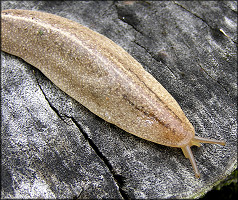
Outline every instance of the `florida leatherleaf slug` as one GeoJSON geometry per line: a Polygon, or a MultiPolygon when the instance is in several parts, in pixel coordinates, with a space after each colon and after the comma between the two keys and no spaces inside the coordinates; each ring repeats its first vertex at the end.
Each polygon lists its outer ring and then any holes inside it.
{"type": "Polygon", "coordinates": [[[194,128],[188,120],[176,101],[156,79],[146,72],[138,62],[124,50],[108,38],[73,21],[55,15],[37,11],[17,10],[6,10],[1,12],[2,16],[1,23],[2,27],[1,42],[1,47],[3,51],[20,57],[40,70],[56,85],[91,111],[105,120],[116,125],[128,132],[145,139],[156,143],[173,147],[178,147],[182,149],[185,156],[191,161],[196,177],[200,177],[190,146],[195,145],[200,146],[200,142],[207,143],[214,143],[224,145],[226,142],[210,139],[206,139],[195,136],[194,128]]]}

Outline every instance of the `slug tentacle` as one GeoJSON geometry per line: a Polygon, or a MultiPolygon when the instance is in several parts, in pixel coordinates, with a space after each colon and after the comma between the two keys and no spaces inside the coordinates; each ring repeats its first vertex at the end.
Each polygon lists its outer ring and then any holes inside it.
{"type": "Polygon", "coordinates": [[[207,143],[216,144],[225,145],[225,141],[223,140],[219,140],[204,138],[196,136],[191,140],[192,145],[200,146],[200,141],[202,143],[207,143]],[[199,145],[197,145],[198,143],[199,145]]]}
{"type": "Polygon", "coordinates": [[[182,150],[186,158],[189,158],[190,161],[194,170],[196,178],[199,178],[200,176],[200,174],[197,167],[193,154],[190,148],[190,145],[186,145],[185,147],[182,147],[182,150]]]}
{"type": "Polygon", "coordinates": [[[184,147],[181,147],[182,150],[186,158],[189,158],[190,161],[194,170],[195,174],[195,175],[198,179],[200,176],[200,174],[197,167],[194,157],[190,148],[190,146],[194,146],[193,145],[200,147],[200,143],[209,143],[216,144],[225,145],[225,141],[221,140],[217,140],[213,139],[204,138],[196,136],[194,136],[194,137],[190,142],[189,144],[184,147]]]}

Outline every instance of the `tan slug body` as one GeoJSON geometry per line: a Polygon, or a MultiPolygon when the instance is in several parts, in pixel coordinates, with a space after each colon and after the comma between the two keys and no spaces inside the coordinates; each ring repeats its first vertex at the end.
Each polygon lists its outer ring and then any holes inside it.
{"type": "Polygon", "coordinates": [[[116,125],[124,130],[137,136],[156,143],[168,146],[182,148],[186,157],[190,159],[197,178],[200,176],[194,159],[189,146],[195,145],[199,146],[200,142],[211,143],[215,143],[225,145],[224,141],[220,141],[209,139],[205,139],[195,136],[194,128],[188,120],[178,104],[162,85],[151,75],[145,71],[141,65],[123,49],[106,37],[75,22],[55,15],[37,11],[17,10],[4,10],[1,14],[1,23],[2,27],[1,38],[1,47],[3,51],[20,57],[37,68],[43,73],[58,87],[86,107],[92,112],[109,122],[116,125]]]}

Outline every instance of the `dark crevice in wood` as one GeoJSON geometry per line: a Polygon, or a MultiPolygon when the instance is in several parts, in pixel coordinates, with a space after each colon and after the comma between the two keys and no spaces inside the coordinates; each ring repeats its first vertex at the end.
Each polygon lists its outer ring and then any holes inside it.
{"type": "Polygon", "coordinates": [[[213,32],[217,32],[215,33],[219,35],[220,34],[221,34],[228,38],[229,39],[236,44],[238,43],[235,41],[230,37],[226,34],[225,33],[222,29],[212,27],[207,21],[195,13],[191,11],[182,5],[177,2],[173,2],[177,5],[180,6],[180,7],[188,12],[194,16],[198,18],[204,22],[212,31],[213,32]]]}
{"type": "Polygon", "coordinates": [[[118,186],[119,190],[121,194],[124,199],[130,199],[126,192],[122,190],[123,182],[124,184],[123,178],[122,176],[116,173],[109,161],[103,154],[96,145],[93,141],[93,140],[89,138],[89,137],[82,127],[81,126],[73,117],[67,116],[61,116],[58,110],[52,105],[50,101],[47,97],[37,79],[36,78],[37,84],[38,82],[39,87],[43,94],[50,107],[56,114],[60,119],[66,123],[64,120],[64,117],[70,118],[80,131],[83,135],[85,139],[89,144],[94,151],[104,163],[107,167],[112,175],[115,181],[118,186]]]}
{"type": "Polygon", "coordinates": [[[124,181],[123,180],[122,176],[117,174],[113,168],[111,164],[107,158],[106,157],[99,149],[97,146],[84,130],[80,124],[72,117],[69,117],[78,128],[83,135],[85,139],[89,144],[95,152],[104,163],[107,167],[112,175],[115,181],[118,186],[120,193],[124,199],[130,199],[129,197],[123,189],[122,189],[124,181]]]}

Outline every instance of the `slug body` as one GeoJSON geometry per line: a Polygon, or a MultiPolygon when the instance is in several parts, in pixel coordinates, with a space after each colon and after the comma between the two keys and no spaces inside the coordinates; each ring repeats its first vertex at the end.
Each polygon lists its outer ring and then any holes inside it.
{"type": "Polygon", "coordinates": [[[141,65],[123,49],[106,37],[73,21],[55,15],[37,11],[17,10],[6,10],[2,12],[2,22],[1,46],[2,50],[6,52],[17,56],[39,69],[46,76],[58,87],[86,107],[92,112],[109,122],[116,125],[126,131],[144,139],[163,145],[182,148],[185,156],[189,158],[195,171],[196,176],[199,177],[199,173],[189,146],[195,145],[199,146],[201,142],[224,144],[224,142],[220,141],[196,137],[194,129],[178,104],[162,85],[151,75],[145,71],[141,65]]]}

